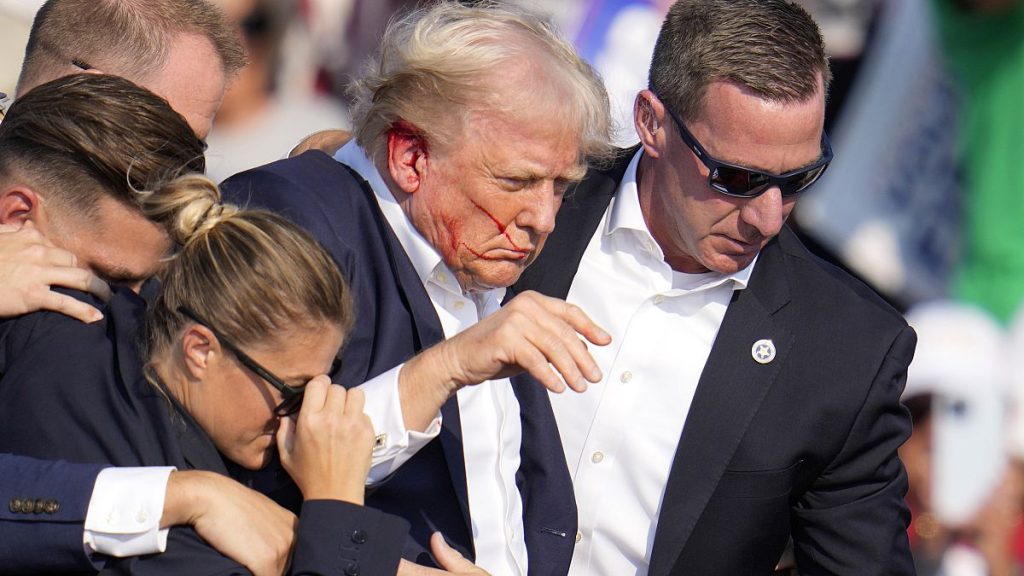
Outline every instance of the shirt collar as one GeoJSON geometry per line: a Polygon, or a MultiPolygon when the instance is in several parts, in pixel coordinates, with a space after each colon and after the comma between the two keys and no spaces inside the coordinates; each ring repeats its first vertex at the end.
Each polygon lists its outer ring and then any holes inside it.
{"type": "Polygon", "coordinates": [[[637,183],[637,175],[638,165],[644,149],[640,148],[633,157],[624,174],[610,205],[604,233],[610,235],[621,229],[635,230],[646,236],[650,236],[640,207],[637,183]]]}
{"type": "MultiPolygon", "coordinates": [[[[641,239],[640,245],[646,244],[653,247],[653,253],[662,263],[665,255],[649,231],[640,206],[637,179],[638,165],[643,153],[642,146],[634,155],[623,176],[607,211],[604,232],[604,236],[612,236],[625,230],[632,231],[634,236],[641,239]]],[[[673,284],[691,290],[701,290],[713,288],[731,281],[735,290],[746,288],[758,258],[758,253],[747,267],[731,274],[710,273],[690,274],[673,271],[673,284]]],[[[631,243],[627,245],[635,248],[639,244],[631,243]]]]}
{"type": "Polygon", "coordinates": [[[444,279],[458,286],[454,276],[447,268],[438,253],[428,241],[414,227],[384,181],[373,162],[355,140],[351,140],[336,153],[335,160],[349,166],[366,180],[373,191],[379,206],[387,221],[397,237],[424,286],[432,276],[436,279],[444,279]]]}

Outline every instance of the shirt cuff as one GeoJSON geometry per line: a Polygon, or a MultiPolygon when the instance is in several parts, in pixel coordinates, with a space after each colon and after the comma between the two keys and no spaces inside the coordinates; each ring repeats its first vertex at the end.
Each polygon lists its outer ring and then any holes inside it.
{"type": "Polygon", "coordinates": [[[369,486],[384,480],[428,443],[439,435],[441,428],[441,415],[439,411],[424,432],[406,430],[404,423],[398,385],[399,374],[404,363],[358,386],[366,394],[365,412],[370,418],[374,426],[376,437],[372,457],[372,464],[367,480],[369,486]]]}
{"type": "Polygon", "coordinates": [[[175,467],[124,467],[103,469],[97,477],[84,524],[84,544],[87,555],[96,553],[117,557],[123,557],[165,552],[168,530],[160,527],[169,476],[175,467]]]}

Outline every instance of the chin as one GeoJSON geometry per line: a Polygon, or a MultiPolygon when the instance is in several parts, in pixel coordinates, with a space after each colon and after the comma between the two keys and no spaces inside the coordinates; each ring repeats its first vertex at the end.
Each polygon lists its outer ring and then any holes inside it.
{"type": "Polygon", "coordinates": [[[733,274],[749,266],[753,260],[753,256],[733,256],[719,255],[702,264],[709,270],[726,275],[733,274]]]}
{"type": "Polygon", "coordinates": [[[271,462],[273,452],[271,448],[252,448],[233,455],[224,454],[236,464],[248,470],[259,470],[267,466],[271,462]]]}

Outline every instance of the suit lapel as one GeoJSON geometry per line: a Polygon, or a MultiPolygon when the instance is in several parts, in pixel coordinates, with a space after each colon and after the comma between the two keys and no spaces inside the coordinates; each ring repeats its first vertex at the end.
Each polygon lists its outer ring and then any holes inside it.
{"type": "Polygon", "coordinates": [[[649,573],[653,576],[669,574],[735,452],[749,424],[786,360],[794,339],[792,333],[772,315],[789,300],[783,257],[776,238],[762,251],[750,284],[746,289],[735,292],[699,381],[674,459],[664,496],[653,547],[649,573]],[[762,365],[754,360],[752,350],[754,343],[762,339],[771,339],[776,349],[774,361],[762,365]]]}
{"type": "MultiPolygon", "coordinates": [[[[415,335],[414,344],[417,353],[444,340],[443,329],[432,302],[399,240],[382,214],[373,191],[368,182],[348,166],[342,165],[360,185],[373,214],[381,237],[385,238],[385,247],[393,276],[397,280],[399,293],[411,319],[415,335]]],[[[462,446],[461,421],[456,397],[452,397],[442,407],[442,428],[439,436],[446,462],[451,475],[456,496],[467,527],[471,531],[464,452],[462,446]]]]}

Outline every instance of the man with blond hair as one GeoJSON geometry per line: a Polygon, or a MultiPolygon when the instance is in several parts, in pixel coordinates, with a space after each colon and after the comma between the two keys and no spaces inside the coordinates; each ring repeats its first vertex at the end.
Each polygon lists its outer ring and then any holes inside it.
{"type": "Polygon", "coordinates": [[[600,376],[581,338],[600,345],[608,339],[578,308],[534,294],[525,294],[499,310],[504,291],[541,250],[567,188],[585,174],[585,159],[608,154],[608,98],[598,77],[546,20],[516,7],[491,4],[472,7],[443,1],[399,19],[384,34],[379,57],[355,83],[354,139],[332,158],[316,151],[237,175],[224,184],[227,197],[276,210],[306,227],[334,254],[352,286],[358,318],[334,381],[362,388],[379,437],[366,505],[402,516],[413,525],[405,557],[429,565],[428,540],[439,530],[456,549],[495,574],[564,573],[572,552],[576,514],[551,415],[526,410],[545,389],[539,385],[513,389],[507,376],[526,369],[551,390],[582,389],[600,376]]]}

